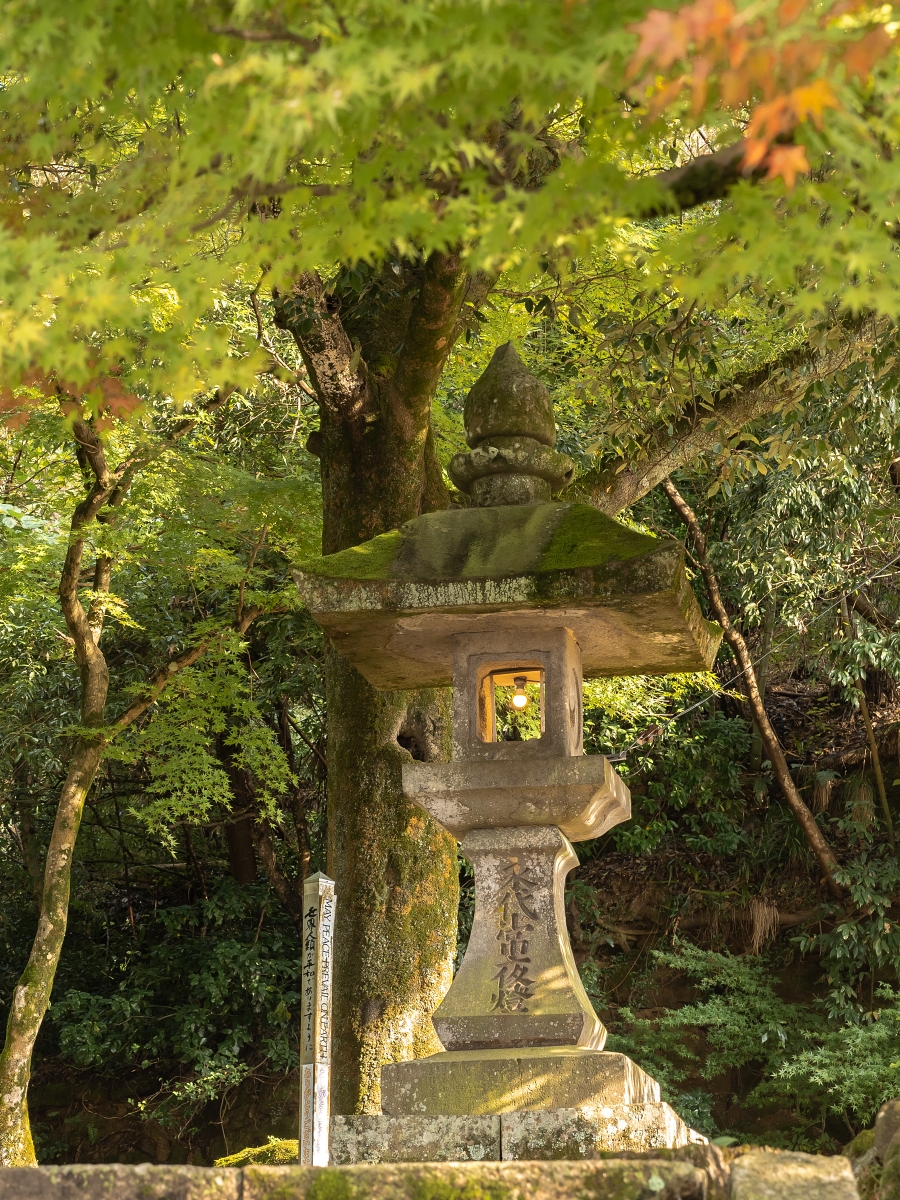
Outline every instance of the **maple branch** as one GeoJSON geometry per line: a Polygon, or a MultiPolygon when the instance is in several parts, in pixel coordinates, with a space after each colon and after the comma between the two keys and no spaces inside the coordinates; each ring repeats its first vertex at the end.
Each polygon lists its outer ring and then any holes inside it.
{"type": "Polygon", "coordinates": [[[232,38],[253,43],[267,43],[284,41],[301,46],[310,53],[315,53],[321,46],[321,38],[308,38],[285,29],[271,30],[251,30],[239,29],[233,26],[211,27],[210,32],[216,35],[232,38]]]}
{"type": "MultiPolygon", "coordinates": [[[[207,638],[173,657],[144,684],[144,694],[127,708],[116,721],[104,730],[103,741],[108,743],[147,711],[158,698],[172,679],[182,671],[193,665],[208,651],[211,639],[207,638]]],[[[242,615],[231,626],[237,633],[243,635],[258,616],[289,611],[282,604],[270,607],[254,606],[245,609],[242,615]]]]}
{"type": "Polygon", "coordinates": [[[277,327],[291,332],[300,350],[308,376],[320,404],[348,420],[359,415],[368,398],[365,371],[338,314],[330,309],[323,283],[317,272],[304,272],[296,281],[289,295],[276,296],[275,323],[277,327]]]}
{"type": "Polygon", "coordinates": [[[268,530],[268,526],[264,524],[259,539],[253,547],[246,569],[239,586],[238,601],[235,622],[235,626],[239,628],[244,612],[244,606],[245,586],[260,550],[265,542],[268,530]]]}
{"type": "Polygon", "coordinates": [[[756,181],[764,176],[761,168],[745,174],[741,168],[747,145],[743,139],[733,144],[709,154],[698,156],[681,165],[650,177],[662,191],[661,199],[636,206],[633,214],[636,219],[647,220],[690,209],[711,201],[723,198],[742,178],[756,181]]]}
{"type": "Polygon", "coordinates": [[[154,674],[144,685],[144,695],[130,705],[113,724],[104,731],[104,742],[110,742],[150,708],[174,676],[197,662],[207,651],[210,642],[205,640],[175,656],[154,674]]]}

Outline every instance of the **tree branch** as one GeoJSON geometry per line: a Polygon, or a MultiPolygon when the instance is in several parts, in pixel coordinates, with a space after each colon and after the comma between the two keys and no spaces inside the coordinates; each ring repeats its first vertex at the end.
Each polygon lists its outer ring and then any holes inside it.
{"type": "Polygon", "coordinates": [[[751,709],[772,767],[786,801],[801,827],[823,871],[830,890],[836,898],[843,899],[844,891],[834,878],[839,866],[814,817],[797,790],[778,740],[766,713],[750,655],[742,635],[732,624],[720,592],[716,575],[707,559],[707,542],[695,514],[670,479],[665,479],[662,484],[672,506],[687,528],[694,544],[696,559],[702,574],[711,606],[744,677],[751,709]]]}
{"type": "Polygon", "coordinates": [[[663,193],[659,200],[638,205],[634,213],[635,219],[648,220],[679,211],[684,211],[708,202],[723,198],[742,178],[761,179],[762,171],[758,170],[745,175],[741,169],[747,142],[741,140],[729,146],[709,154],[699,156],[678,167],[670,169],[651,177],[663,193]]]}
{"type": "Polygon", "coordinates": [[[269,30],[251,30],[239,29],[233,26],[211,27],[210,32],[216,35],[232,38],[253,43],[263,43],[284,41],[301,46],[310,53],[314,53],[320,48],[321,38],[308,38],[285,29],[269,30]]]}
{"type": "Polygon", "coordinates": [[[897,622],[879,609],[862,593],[857,593],[850,598],[851,607],[863,617],[868,622],[883,632],[887,632],[893,629],[897,622]]]}
{"type": "MultiPolygon", "coordinates": [[[[109,742],[148,710],[175,676],[198,661],[208,650],[211,639],[207,638],[194,646],[186,649],[171,659],[144,684],[144,694],[127,708],[114,723],[104,731],[104,741],[109,742]]],[[[240,617],[231,627],[241,636],[247,631],[254,620],[261,616],[287,611],[284,606],[269,607],[253,606],[244,609],[240,617]]]]}
{"type": "Polygon", "coordinates": [[[305,272],[300,276],[288,296],[276,296],[275,325],[292,333],[299,347],[308,375],[320,404],[337,414],[351,419],[361,414],[367,397],[364,365],[354,349],[337,313],[329,311],[322,280],[317,272],[305,272]]]}
{"type": "Polygon", "coordinates": [[[697,410],[679,421],[670,434],[668,423],[662,424],[647,439],[644,459],[630,467],[612,462],[596,471],[588,472],[576,482],[575,491],[586,492],[588,501],[611,516],[632,504],[659,484],[672,472],[729,437],[754,420],[799,398],[812,381],[826,378],[855,360],[865,357],[875,346],[887,323],[864,319],[843,325],[841,345],[824,352],[808,345],[797,349],[775,363],[729,381],[720,391],[720,400],[713,408],[697,410]]]}

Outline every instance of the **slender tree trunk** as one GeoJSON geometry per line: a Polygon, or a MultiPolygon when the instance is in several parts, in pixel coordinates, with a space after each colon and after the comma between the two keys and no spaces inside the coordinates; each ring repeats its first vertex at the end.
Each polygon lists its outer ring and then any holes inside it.
{"type": "Polygon", "coordinates": [[[43,888],[43,869],[44,855],[38,841],[34,807],[30,802],[19,806],[17,825],[22,846],[25,865],[31,883],[36,909],[40,912],[43,888]]]}
{"type": "Polygon", "coordinates": [[[94,451],[94,483],[87,497],[77,506],[72,521],[74,539],[68,549],[61,576],[60,600],[69,633],[73,638],[81,679],[81,725],[98,729],[97,737],[82,736],[77,739],[61,794],[46,859],[39,920],[28,963],[13,992],[3,1051],[0,1055],[0,1166],[36,1165],[27,1106],[27,1091],[34,1045],[47,1010],[67,926],[72,860],[86,797],[102,758],[103,743],[100,735],[109,685],[108,669],[99,642],[109,585],[109,559],[97,559],[91,610],[85,613],[77,594],[84,547],[84,532],[110,497],[110,478],[99,442],[86,426],[78,446],[94,451]]]}
{"type": "MultiPolygon", "coordinates": [[[[173,677],[203,656],[208,643],[198,644],[173,657],[147,681],[141,696],[134,700],[111,727],[103,727],[109,684],[108,666],[99,645],[108,601],[112,560],[104,555],[96,559],[90,608],[86,612],[79,599],[79,584],[87,531],[94,522],[109,522],[142,465],[153,455],[125,460],[115,472],[109,470],[101,441],[87,422],[76,418],[73,425],[78,461],[90,485],[86,496],[76,508],[71,521],[71,539],[60,576],[60,604],[74,647],[81,680],[81,723],[83,730],[97,729],[96,737],[86,734],[77,738],[60,798],[46,859],[38,925],[28,963],[15,987],[0,1062],[0,1166],[35,1166],[36,1162],[27,1105],[27,1092],[34,1046],[49,1003],[67,926],[73,855],[86,798],[110,740],[148,710],[173,677]]],[[[261,610],[240,606],[233,628],[244,634],[261,610]]],[[[182,422],[171,436],[156,448],[157,454],[193,428],[193,419],[182,422]]],[[[228,397],[219,394],[208,407],[219,407],[228,397]]]]}
{"type": "MultiPolygon", "coordinates": [[[[760,700],[764,705],[767,678],[769,669],[771,645],[777,609],[775,596],[771,595],[767,606],[758,669],[756,673],[760,700]]],[[[750,764],[751,770],[757,772],[761,769],[763,746],[758,724],[754,720],[750,764]]]]}
{"type": "Polygon", "coordinates": [[[836,898],[843,899],[845,893],[834,877],[839,866],[812,813],[802,799],[791,776],[788,765],[766,713],[749,651],[741,634],[732,624],[721,596],[716,575],[707,559],[707,544],[695,514],[670,479],[665,479],[663,486],[673,508],[685,524],[693,541],[697,563],[703,576],[711,606],[724,632],[725,638],[744,676],[751,710],[758,727],[762,741],[785,799],[803,831],[812,850],[822,869],[829,889],[836,898]]]}
{"type": "Polygon", "coordinates": [[[61,795],[47,855],[39,923],[28,962],[13,992],[4,1048],[0,1060],[0,1166],[36,1166],[27,1105],[27,1095],[33,1048],[48,1006],[67,926],[72,860],[85,800],[99,766],[102,751],[99,740],[79,739],[61,795]]]}

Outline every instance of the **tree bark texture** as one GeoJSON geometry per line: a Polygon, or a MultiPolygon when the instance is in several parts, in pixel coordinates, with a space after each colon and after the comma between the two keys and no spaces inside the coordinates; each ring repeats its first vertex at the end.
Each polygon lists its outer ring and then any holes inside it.
{"type": "Polygon", "coordinates": [[[424,811],[404,798],[400,786],[400,765],[411,756],[396,741],[411,706],[431,719],[442,758],[449,758],[449,690],[413,693],[376,691],[330,646],[326,658],[326,696],[329,732],[328,843],[329,870],[339,886],[335,954],[333,1096],[335,1111],[380,1111],[380,1073],[383,1063],[421,1057],[442,1050],[429,1018],[451,984],[458,906],[458,871],[455,841],[424,811]]]}
{"type": "Polygon", "coordinates": [[[742,635],[731,621],[720,592],[716,575],[707,558],[707,542],[695,514],[671,481],[667,479],[663,485],[672,506],[686,526],[694,545],[696,561],[703,577],[710,603],[716,618],[723,629],[725,638],[742,672],[752,713],[777,780],[787,803],[795,817],[824,873],[829,889],[836,898],[844,899],[844,891],[835,878],[839,865],[813,815],[799,793],[774,730],[767,716],[749,651],[742,635]]]}
{"type": "Polygon", "coordinates": [[[14,989],[3,1051],[0,1057],[0,1166],[36,1166],[27,1105],[27,1092],[31,1071],[32,1051],[48,1006],[67,926],[72,858],[86,797],[98,769],[102,752],[99,740],[79,739],[61,795],[47,854],[39,921],[28,962],[14,989]]]}
{"type": "MultiPolygon", "coordinates": [[[[446,692],[378,693],[331,647],[326,654],[328,789],[328,869],[336,881],[338,908],[335,947],[333,1112],[380,1112],[380,1070],[383,1063],[421,1056],[441,1049],[429,1019],[451,981],[459,887],[455,840],[401,794],[400,767],[411,755],[396,739],[413,723],[418,756],[436,759],[449,755],[449,706],[446,692]]],[[[289,296],[277,297],[277,322],[294,334],[318,399],[321,422],[318,440],[323,499],[323,551],[330,554],[392,529],[420,514],[446,507],[448,500],[430,431],[431,404],[446,358],[465,324],[467,306],[475,306],[488,292],[491,281],[468,278],[457,255],[433,253],[424,263],[387,262],[362,293],[325,288],[317,274],[303,275],[289,296]]]]}

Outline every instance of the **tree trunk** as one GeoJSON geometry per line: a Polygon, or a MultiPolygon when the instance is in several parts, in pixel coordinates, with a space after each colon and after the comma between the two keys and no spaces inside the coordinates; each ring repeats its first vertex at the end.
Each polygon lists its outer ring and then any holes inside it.
{"type": "Polygon", "coordinates": [[[79,739],[61,795],[47,855],[39,923],[27,965],[14,990],[0,1065],[0,1166],[36,1166],[27,1105],[27,1091],[31,1070],[32,1051],[48,1006],[67,926],[72,858],[86,797],[97,771],[102,753],[99,740],[79,739]]]}
{"type": "MultiPolygon", "coordinates": [[[[414,708],[417,725],[430,730],[425,757],[446,757],[449,751],[448,694],[377,692],[331,647],[326,653],[328,788],[328,870],[337,883],[338,914],[335,938],[334,1113],[380,1112],[380,1070],[383,1063],[419,1056],[441,1049],[429,1019],[451,980],[458,900],[456,841],[402,795],[399,766],[411,756],[396,740],[414,708]]],[[[463,326],[459,314],[467,296],[472,303],[487,293],[489,281],[469,281],[456,255],[435,253],[426,262],[386,264],[373,289],[360,299],[337,290],[327,294],[318,275],[303,276],[291,296],[278,298],[278,323],[293,332],[319,400],[321,428],[318,442],[323,493],[323,549],[326,554],[354,545],[449,503],[429,431],[431,404],[445,360],[463,326]]]]}
{"type": "MultiPolygon", "coordinates": [[[[758,665],[756,673],[760,701],[764,706],[767,678],[770,662],[771,645],[777,611],[776,599],[773,593],[769,598],[767,605],[758,665]]],[[[761,769],[763,749],[763,744],[758,724],[754,719],[750,763],[751,770],[757,772],[761,769]]]]}
{"type": "MultiPolygon", "coordinates": [[[[335,950],[335,1031],[333,1107],[336,1112],[380,1112],[380,1067],[387,1062],[419,1057],[442,1050],[429,1018],[451,983],[458,901],[458,873],[455,841],[421,809],[402,797],[399,766],[410,756],[396,741],[411,704],[432,714],[436,728],[449,732],[448,691],[427,693],[377,692],[331,647],[326,658],[329,776],[328,799],[328,859],[330,872],[340,884],[335,950]]],[[[449,757],[448,736],[440,757],[449,757]]]]}
{"type": "MultiPolygon", "coordinates": [[[[27,1092],[34,1046],[49,1003],[67,926],[73,855],[85,801],[109,740],[147,710],[173,677],[204,655],[206,643],[195,645],[168,660],[147,682],[140,697],[134,700],[111,728],[103,728],[110,676],[100,643],[109,595],[112,559],[101,555],[96,559],[90,606],[86,612],[79,598],[79,584],[87,531],[96,522],[109,523],[141,466],[152,457],[126,459],[114,473],[108,468],[102,443],[90,425],[78,417],[73,423],[77,458],[86,478],[92,479],[86,497],[76,506],[71,523],[71,537],[60,578],[60,605],[73,643],[81,681],[81,727],[98,730],[95,737],[83,733],[76,741],[58,806],[46,859],[38,924],[28,963],[13,992],[4,1045],[0,1058],[0,1166],[36,1166],[27,1105],[27,1092]]],[[[243,634],[261,610],[254,607],[239,613],[233,627],[243,634]]],[[[194,419],[183,421],[156,452],[169,446],[194,427],[194,419]]],[[[218,395],[206,408],[219,407],[228,397],[218,395]]]]}
{"type": "Polygon", "coordinates": [[[43,872],[44,854],[38,840],[34,806],[30,803],[22,803],[19,808],[17,826],[22,846],[25,866],[31,883],[36,909],[40,913],[43,889],[43,872]]]}

